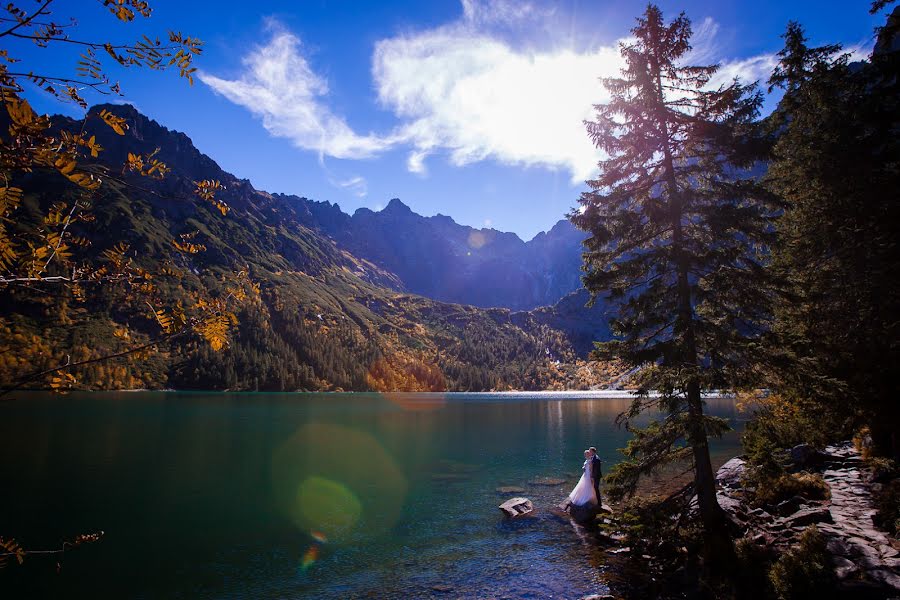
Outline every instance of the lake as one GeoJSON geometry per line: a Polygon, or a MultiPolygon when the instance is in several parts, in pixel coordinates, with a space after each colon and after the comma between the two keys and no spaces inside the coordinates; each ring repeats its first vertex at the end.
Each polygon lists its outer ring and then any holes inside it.
{"type": "MultiPolygon", "coordinates": [[[[629,434],[613,425],[628,400],[573,394],[264,394],[125,392],[121,393],[17,394],[18,399],[0,404],[0,486],[0,536],[13,537],[28,549],[50,549],[78,534],[104,530],[103,540],[65,554],[58,573],[55,558],[29,557],[23,566],[11,565],[0,575],[2,597],[229,598],[408,598],[431,597],[573,598],[603,591],[604,556],[585,532],[546,510],[566,496],[580,474],[583,448],[595,444],[606,467],[615,463],[629,434]],[[495,489],[502,485],[523,487],[538,509],[536,518],[507,522],[497,507],[505,499],[495,489]],[[547,486],[528,483],[536,477],[565,478],[564,485],[547,486]]],[[[736,432],[713,444],[718,463],[740,451],[736,432]]],[[[741,422],[732,400],[708,400],[708,412],[741,422]]]]}

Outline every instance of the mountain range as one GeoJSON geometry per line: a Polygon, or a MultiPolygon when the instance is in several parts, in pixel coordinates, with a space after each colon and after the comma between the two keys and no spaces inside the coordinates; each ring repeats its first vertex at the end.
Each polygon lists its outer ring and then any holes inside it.
{"type": "MultiPolygon", "coordinates": [[[[228,389],[540,389],[597,383],[580,363],[595,340],[608,338],[602,304],[588,310],[579,278],[582,234],[565,220],[526,243],[514,234],[463,226],[444,216],[422,217],[395,198],[380,212],[361,208],[349,216],[335,204],[257,190],[249,181],[229,174],[196,148],[185,134],[169,130],[127,105],[93,106],[83,122],[54,116],[54,127],[88,131],[103,146],[98,165],[119,172],[129,153],[146,155],[154,152],[172,171],[159,181],[124,174],[103,184],[93,207],[94,222],[80,233],[94,242],[87,252],[96,256],[122,240],[132,247],[136,263],[152,266],[185,258],[175,253],[171,241],[187,233],[207,249],[190,257],[189,274],[173,291],[174,296],[192,288],[217,285],[207,274],[246,268],[260,285],[262,302],[245,310],[230,346],[218,354],[196,343],[158,353],[145,362],[120,364],[113,372],[89,372],[81,379],[102,387],[164,387],[228,389]],[[224,217],[208,204],[191,200],[195,181],[220,180],[225,187],[217,196],[231,207],[224,217]],[[117,135],[97,117],[104,109],[126,120],[126,135],[117,135]]],[[[99,314],[79,308],[88,317],[62,328],[51,326],[26,293],[7,290],[0,327],[0,341],[25,333],[36,336],[35,346],[45,350],[32,357],[27,350],[0,366],[0,377],[11,380],[32,368],[45,366],[73,345],[90,356],[117,347],[111,332],[124,324],[141,336],[151,328],[146,315],[107,307],[99,314]]],[[[36,220],[49,203],[73,193],[71,183],[52,173],[33,173],[19,183],[27,191],[22,216],[36,220]]]]}
{"type": "Polygon", "coordinates": [[[514,309],[528,309],[553,304],[567,294],[580,288],[582,240],[586,237],[567,220],[560,220],[547,232],[542,232],[526,243],[516,235],[486,228],[478,229],[458,224],[450,217],[443,215],[424,217],[415,213],[398,198],[391,199],[385,208],[377,212],[366,208],[358,209],[352,216],[343,213],[337,205],[288,196],[280,196],[284,201],[297,204],[308,216],[307,223],[331,237],[341,247],[397,275],[402,290],[439,300],[483,307],[504,307],[514,309]]]}

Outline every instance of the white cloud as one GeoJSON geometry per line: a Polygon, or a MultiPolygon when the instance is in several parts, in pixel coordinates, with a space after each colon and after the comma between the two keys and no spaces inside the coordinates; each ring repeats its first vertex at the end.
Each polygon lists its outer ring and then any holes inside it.
{"type": "Polygon", "coordinates": [[[463,20],[476,26],[493,25],[506,25],[513,24],[530,19],[545,18],[554,12],[552,8],[546,9],[538,7],[532,3],[519,0],[461,0],[463,11],[463,20]]]}
{"type": "Polygon", "coordinates": [[[870,58],[873,49],[873,45],[871,42],[867,44],[857,44],[846,47],[842,50],[842,53],[846,53],[850,55],[849,62],[866,61],[870,58]]]}
{"type": "Polygon", "coordinates": [[[268,44],[256,48],[243,59],[244,71],[238,79],[231,80],[218,77],[205,72],[199,72],[198,77],[217,93],[261,118],[264,127],[273,135],[290,139],[297,147],[337,158],[355,159],[372,157],[392,145],[395,141],[372,134],[360,135],[353,131],[343,118],[334,114],[325,103],[328,92],[327,81],[315,73],[302,53],[301,39],[271,21],[272,37],[268,44]]]}
{"type": "MultiPolygon", "coordinates": [[[[609,96],[598,79],[617,75],[623,63],[617,43],[586,49],[576,49],[554,42],[570,37],[547,30],[549,12],[527,2],[508,0],[462,0],[462,14],[457,21],[436,28],[399,34],[376,42],[372,59],[372,74],[378,103],[397,117],[397,125],[390,131],[360,135],[328,107],[328,82],[311,68],[299,38],[274,23],[270,41],[247,55],[239,78],[227,79],[201,72],[200,79],[215,91],[259,116],[269,133],[290,139],[297,147],[318,152],[324,168],[324,156],[363,160],[397,147],[408,150],[407,170],[425,177],[428,156],[445,153],[453,165],[465,165],[489,159],[507,165],[540,166],[567,172],[574,183],[593,176],[600,154],[587,137],[582,121],[594,117],[593,105],[604,102],[609,96]],[[544,46],[524,48],[510,40],[533,26],[544,27],[543,35],[523,36],[544,46]]],[[[772,53],[740,60],[724,61],[712,84],[726,83],[736,76],[746,83],[759,80],[764,83],[777,59],[772,53]]],[[[722,54],[716,43],[718,24],[709,18],[696,23],[691,62],[715,63],[722,54]]],[[[367,193],[363,178],[332,179],[332,184],[363,197],[367,193]]]]}
{"type": "Polygon", "coordinates": [[[758,81],[761,87],[765,88],[768,79],[778,61],[776,54],[764,54],[740,60],[722,62],[719,69],[710,81],[710,87],[716,87],[720,85],[727,85],[736,78],[745,84],[751,84],[758,81]]]}
{"type": "Polygon", "coordinates": [[[410,172],[420,175],[427,175],[427,168],[424,163],[424,160],[427,156],[427,152],[419,151],[414,151],[408,156],[407,163],[407,167],[410,172]]]}
{"type": "MultiPolygon", "coordinates": [[[[623,63],[617,42],[583,51],[561,46],[540,49],[520,48],[506,41],[493,24],[532,19],[538,10],[526,3],[463,1],[463,19],[442,27],[383,39],[376,44],[373,60],[373,76],[380,103],[403,120],[399,136],[414,147],[406,162],[410,172],[425,173],[427,155],[447,151],[452,165],[464,165],[488,159],[511,165],[540,166],[567,171],[574,183],[593,175],[601,152],[594,148],[585,132],[583,121],[594,117],[593,105],[606,101],[609,96],[598,79],[618,75],[623,63]]],[[[736,76],[746,82],[767,78],[775,59],[768,55],[724,64],[715,82],[727,82],[736,76]]],[[[691,62],[715,63],[721,53],[716,41],[719,25],[709,17],[696,24],[691,62]]]]}
{"type": "Polygon", "coordinates": [[[692,23],[692,35],[691,42],[692,48],[686,57],[686,61],[692,64],[715,64],[719,59],[719,46],[716,39],[719,31],[719,24],[712,17],[707,17],[701,21],[692,23]]]}
{"type": "Polygon", "coordinates": [[[344,180],[336,180],[330,179],[330,183],[336,187],[347,190],[355,196],[361,198],[366,196],[368,192],[368,185],[366,179],[360,176],[354,176],[344,180]]]}
{"type": "Polygon", "coordinates": [[[566,48],[543,51],[520,51],[501,40],[465,24],[382,40],[377,43],[373,59],[373,75],[380,103],[405,121],[400,133],[414,148],[407,163],[412,171],[422,172],[426,155],[438,151],[449,151],[452,164],[464,165],[490,158],[506,164],[542,166],[567,169],[575,180],[584,179],[593,171],[599,156],[585,133],[582,121],[593,116],[592,104],[605,100],[606,94],[597,78],[616,74],[622,63],[617,48],[612,46],[581,53],[566,48]]]}

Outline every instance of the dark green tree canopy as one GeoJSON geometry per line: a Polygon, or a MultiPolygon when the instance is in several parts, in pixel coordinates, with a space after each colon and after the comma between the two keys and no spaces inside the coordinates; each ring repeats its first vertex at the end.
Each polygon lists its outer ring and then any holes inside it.
{"type": "Polygon", "coordinates": [[[849,423],[851,428],[868,425],[878,445],[883,451],[900,455],[900,409],[896,400],[898,388],[896,377],[900,364],[897,342],[900,307],[900,267],[896,229],[900,183],[900,92],[897,75],[900,70],[900,56],[889,28],[880,28],[878,44],[869,61],[851,64],[838,46],[809,47],[801,26],[791,22],[784,35],[785,47],[769,84],[785,89],[785,97],[771,121],[778,135],[767,177],[768,186],[785,201],[785,213],[779,221],[777,242],[772,249],[773,268],[787,284],[787,293],[777,305],[769,382],[779,393],[799,402],[814,402],[835,421],[849,423]]]}

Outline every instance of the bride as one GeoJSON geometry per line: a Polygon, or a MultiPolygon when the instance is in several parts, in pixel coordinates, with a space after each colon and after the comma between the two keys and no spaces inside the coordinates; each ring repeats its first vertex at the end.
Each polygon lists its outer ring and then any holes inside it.
{"type": "Polygon", "coordinates": [[[591,474],[592,464],[591,455],[589,450],[585,450],[584,453],[585,460],[583,466],[583,474],[574,488],[569,495],[568,500],[572,505],[579,506],[597,505],[598,502],[592,480],[592,472],[591,474]]]}

